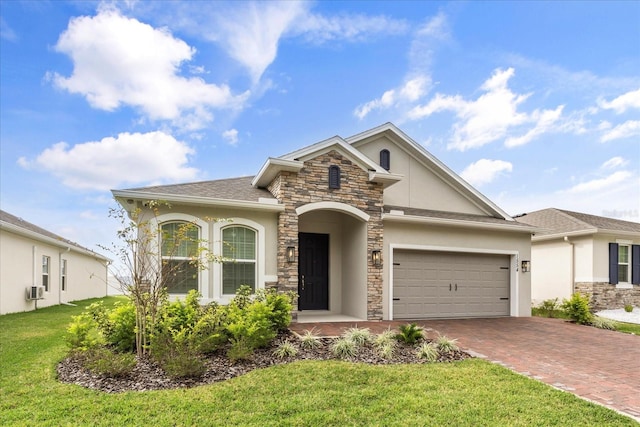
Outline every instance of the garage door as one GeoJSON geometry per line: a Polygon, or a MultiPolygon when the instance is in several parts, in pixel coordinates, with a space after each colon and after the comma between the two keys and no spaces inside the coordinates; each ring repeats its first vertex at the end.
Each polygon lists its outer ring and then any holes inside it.
{"type": "Polygon", "coordinates": [[[509,308],[510,257],[505,255],[479,254],[396,250],[394,254],[393,277],[393,319],[447,318],[470,317],[509,316],[509,308]]]}

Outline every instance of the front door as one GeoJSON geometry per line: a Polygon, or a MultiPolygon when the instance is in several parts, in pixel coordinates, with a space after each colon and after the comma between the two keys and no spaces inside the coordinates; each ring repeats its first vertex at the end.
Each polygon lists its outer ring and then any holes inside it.
{"type": "Polygon", "coordinates": [[[299,233],[299,260],[298,291],[299,297],[298,304],[299,310],[328,310],[328,278],[329,266],[328,262],[329,252],[329,237],[327,234],[305,233],[299,233]]]}

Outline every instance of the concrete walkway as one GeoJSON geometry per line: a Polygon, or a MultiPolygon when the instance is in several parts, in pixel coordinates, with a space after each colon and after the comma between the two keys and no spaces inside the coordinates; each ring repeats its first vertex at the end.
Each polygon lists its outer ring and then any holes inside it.
{"type": "MultiPolygon", "coordinates": [[[[534,317],[526,318],[507,318],[417,321],[423,328],[432,329],[429,336],[439,333],[458,340],[460,346],[474,355],[498,363],[515,371],[628,415],[640,421],[640,336],[638,336],[573,324],[563,320],[534,317]]],[[[315,333],[327,336],[338,335],[345,329],[356,325],[347,323],[324,323],[304,324],[298,323],[291,326],[294,331],[299,332],[315,327],[315,333]]],[[[357,326],[366,327],[377,333],[389,327],[394,328],[405,322],[360,322],[357,326]]]]}

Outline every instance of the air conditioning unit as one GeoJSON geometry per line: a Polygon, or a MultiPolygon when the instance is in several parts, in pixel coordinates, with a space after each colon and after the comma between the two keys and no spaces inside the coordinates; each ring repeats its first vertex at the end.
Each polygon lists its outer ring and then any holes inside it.
{"type": "Polygon", "coordinates": [[[36,300],[43,299],[44,297],[44,287],[42,286],[31,286],[26,288],[26,299],[29,300],[36,300]]]}

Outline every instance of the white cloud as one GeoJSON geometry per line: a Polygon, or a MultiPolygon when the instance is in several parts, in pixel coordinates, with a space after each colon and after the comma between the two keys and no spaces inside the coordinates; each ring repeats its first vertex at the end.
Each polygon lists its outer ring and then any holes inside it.
{"type": "Polygon", "coordinates": [[[625,166],[629,162],[623,158],[619,156],[617,156],[608,160],[601,165],[602,170],[603,169],[614,169],[618,167],[625,166]]]}
{"type": "Polygon", "coordinates": [[[18,37],[14,30],[11,28],[5,20],[4,17],[0,16],[0,38],[6,40],[13,42],[17,41],[18,37]]]}
{"type": "Polygon", "coordinates": [[[153,120],[170,120],[174,125],[187,130],[202,128],[213,119],[211,108],[240,108],[249,93],[234,96],[228,86],[210,84],[198,77],[185,78],[179,75],[181,66],[193,59],[196,51],[183,41],[175,38],[165,29],[157,29],[135,19],[125,17],[113,9],[103,9],[94,17],[83,16],[72,19],[55,46],[56,51],[69,55],[73,62],[74,68],[71,76],[64,77],[56,73],[48,75],[57,87],[85,96],[92,107],[103,110],[112,111],[125,104],[138,109],[147,117],[153,120]]]}
{"type": "Polygon", "coordinates": [[[231,130],[227,130],[222,133],[222,137],[231,145],[236,145],[238,142],[238,131],[235,129],[229,129],[231,130]]]}
{"type": "Polygon", "coordinates": [[[618,171],[606,177],[594,179],[592,180],[580,183],[564,191],[570,193],[589,193],[606,189],[612,187],[629,179],[633,175],[628,171],[618,171]]]}
{"type": "Polygon", "coordinates": [[[380,98],[375,99],[357,107],[354,111],[354,115],[360,119],[365,118],[371,112],[375,110],[381,110],[390,108],[396,106],[400,103],[405,102],[414,102],[423,96],[426,92],[431,82],[428,76],[417,76],[407,81],[400,87],[386,91],[380,98]]]}
{"type": "Polygon", "coordinates": [[[22,167],[47,171],[60,178],[65,185],[75,189],[108,190],[126,184],[137,184],[153,182],[170,182],[190,180],[197,176],[198,170],[188,166],[189,156],[194,155],[194,150],[186,144],[165,133],[157,131],[148,133],[121,133],[116,138],[108,137],[96,142],[88,142],[69,147],[68,143],[60,142],[46,149],[32,161],[22,158],[18,161],[22,167]]]}
{"type": "Polygon", "coordinates": [[[480,159],[465,168],[460,175],[464,179],[471,184],[475,186],[480,186],[491,182],[506,172],[511,172],[514,166],[509,162],[498,160],[480,159]]]}
{"type": "Polygon", "coordinates": [[[535,126],[523,135],[518,137],[510,137],[506,139],[505,144],[506,147],[510,148],[527,144],[540,135],[546,133],[551,130],[560,118],[565,105],[560,105],[554,110],[544,110],[542,111],[536,110],[531,114],[530,119],[535,120],[536,122],[535,126]]]}
{"type": "Polygon", "coordinates": [[[347,14],[339,16],[324,16],[312,13],[306,13],[293,23],[292,33],[296,33],[303,34],[308,41],[315,43],[324,43],[329,41],[344,40],[351,42],[363,42],[369,40],[372,35],[379,34],[398,34],[406,32],[408,26],[405,22],[384,16],[370,16],[359,14],[347,14]]]}
{"type": "Polygon", "coordinates": [[[605,142],[640,135],[640,120],[630,120],[616,126],[609,130],[601,136],[600,141],[605,142]]]}
{"type": "Polygon", "coordinates": [[[614,110],[618,114],[623,113],[629,109],[634,109],[632,108],[640,109],[640,89],[628,92],[622,95],[621,95],[609,102],[602,100],[599,102],[599,106],[604,109],[610,109],[614,110]]]}

